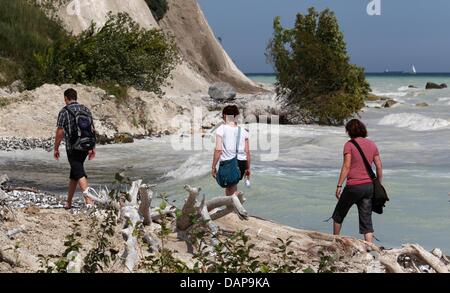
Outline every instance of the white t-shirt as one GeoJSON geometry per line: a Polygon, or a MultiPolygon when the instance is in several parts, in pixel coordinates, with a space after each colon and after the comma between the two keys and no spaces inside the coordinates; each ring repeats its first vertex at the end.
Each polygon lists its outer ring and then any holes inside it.
{"type": "MultiPolygon", "coordinates": [[[[216,131],[216,136],[222,137],[222,152],[221,156],[220,161],[225,161],[233,159],[236,155],[236,141],[238,133],[238,127],[234,127],[226,124],[220,126],[216,131]]],[[[247,130],[240,126],[241,130],[239,145],[238,150],[238,159],[243,161],[247,160],[247,156],[245,152],[245,141],[249,138],[249,134],[247,130]]]]}

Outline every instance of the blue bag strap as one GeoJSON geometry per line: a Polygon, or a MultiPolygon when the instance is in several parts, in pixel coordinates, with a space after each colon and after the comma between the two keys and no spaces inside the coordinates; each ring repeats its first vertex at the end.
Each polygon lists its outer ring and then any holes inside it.
{"type": "Polygon", "coordinates": [[[238,157],[239,149],[240,140],[241,132],[241,127],[238,127],[238,132],[236,140],[236,158],[238,157]]]}

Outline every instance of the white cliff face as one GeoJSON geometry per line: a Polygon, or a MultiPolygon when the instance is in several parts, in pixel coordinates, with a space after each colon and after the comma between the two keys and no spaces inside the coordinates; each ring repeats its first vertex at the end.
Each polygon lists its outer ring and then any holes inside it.
{"type": "Polygon", "coordinates": [[[237,67],[222,47],[215,36],[205,17],[201,8],[196,0],[168,0],[169,5],[169,9],[167,13],[160,23],[162,29],[171,33],[174,35],[182,55],[184,59],[195,69],[210,82],[224,81],[230,83],[240,92],[251,92],[260,91],[256,84],[246,77],[237,67]]]}
{"type": "Polygon", "coordinates": [[[144,0],[74,0],[60,7],[59,11],[59,15],[67,30],[75,34],[80,34],[83,30],[87,29],[92,22],[96,23],[99,27],[105,24],[109,12],[116,14],[120,12],[125,12],[140,25],[145,28],[159,27],[146,3],[144,0]]]}
{"type": "Polygon", "coordinates": [[[75,34],[79,34],[93,22],[100,26],[105,23],[109,12],[113,13],[126,12],[139,24],[145,28],[160,28],[174,35],[182,57],[183,61],[173,72],[173,79],[170,86],[163,88],[168,95],[177,95],[189,93],[199,93],[206,94],[210,83],[218,81],[225,81],[230,83],[240,91],[247,92],[256,91],[260,89],[242,73],[223,49],[215,37],[203,13],[196,0],[169,0],[169,10],[163,20],[158,24],[144,0],[76,0],[64,5],[59,9],[59,15],[67,30],[75,34]]]}
{"type": "MultiPolygon", "coordinates": [[[[218,111],[209,112],[209,109],[216,109],[224,105],[215,104],[208,96],[208,90],[211,83],[219,81],[229,82],[242,94],[261,90],[239,70],[218,42],[207,22],[196,0],[169,0],[170,10],[158,25],[144,0],[79,0],[79,7],[75,7],[72,1],[59,9],[59,15],[67,30],[78,35],[93,22],[100,26],[106,22],[108,13],[126,12],[144,28],[160,28],[166,32],[174,35],[183,61],[172,73],[173,77],[170,85],[164,87],[165,97],[158,97],[152,93],[129,89],[127,103],[123,104],[117,103],[115,98],[109,97],[103,89],[81,85],[44,85],[32,91],[8,93],[0,88],[0,96],[6,99],[6,106],[0,108],[0,137],[41,138],[50,138],[54,133],[56,117],[63,104],[62,95],[65,89],[72,87],[79,91],[80,102],[91,108],[95,118],[96,127],[100,134],[111,137],[116,133],[126,132],[136,136],[159,133],[173,133],[179,131],[186,133],[192,132],[190,121],[195,107],[202,109],[204,119],[202,129],[210,128],[221,119],[218,111]]],[[[247,96],[236,102],[244,108],[253,99],[247,96]]],[[[253,104],[252,108],[258,109],[253,104]]]]}

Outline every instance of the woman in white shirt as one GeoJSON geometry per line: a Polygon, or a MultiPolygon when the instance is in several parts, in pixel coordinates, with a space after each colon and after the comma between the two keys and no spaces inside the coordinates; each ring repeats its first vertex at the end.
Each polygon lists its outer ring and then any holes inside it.
{"type": "MultiPolygon", "coordinates": [[[[237,153],[238,164],[241,175],[239,180],[241,180],[246,176],[249,180],[250,176],[250,160],[249,137],[249,133],[244,129],[239,127],[237,123],[237,117],[239,114],[239,110],[237,106],[233,105],[229,105],[224,108],[222,113],[224,122],[226,122],[216,130],[216,145],[213,157],[212,169],[211,174],[215,179],[217,175],[217,169],[216,167],[219,162],[223,162],[231,160],[235,158],[237,153]],[[236,150],[236,145],[239,148],[236,150]],[[237,137],[240,132],[239,138],[237,137]]],[[[225,188],[225,192],[227,196],[231,196],[237,192],[237,184],[225,188]]]]}

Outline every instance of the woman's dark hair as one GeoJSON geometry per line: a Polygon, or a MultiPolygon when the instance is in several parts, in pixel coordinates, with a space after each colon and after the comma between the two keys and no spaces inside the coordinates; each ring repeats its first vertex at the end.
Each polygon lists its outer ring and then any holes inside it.
{"type": "Polygon", "coordinates": [[[346,130],[348,134],[352,139],[360,137],[365,138],[368,136],[368,133],[365,125],[360,120],[356,119],[351,119],[346,125],[346,130]]]}
{"type": "Polygon", "coordinates": [[[76,90],[75,90],[71,88],[68,89],[64,92],[64,96],[70,101],[76,101],[77,99],[77,94],[76,90]]]}
{"type": "Polygon", "coordinates": [[[222,112],[222,115],[227,116],[233,116],[235,117],[239,115],[240,113],[238,107],[235,105],[229,105],[225,107],[222,112]]]}

